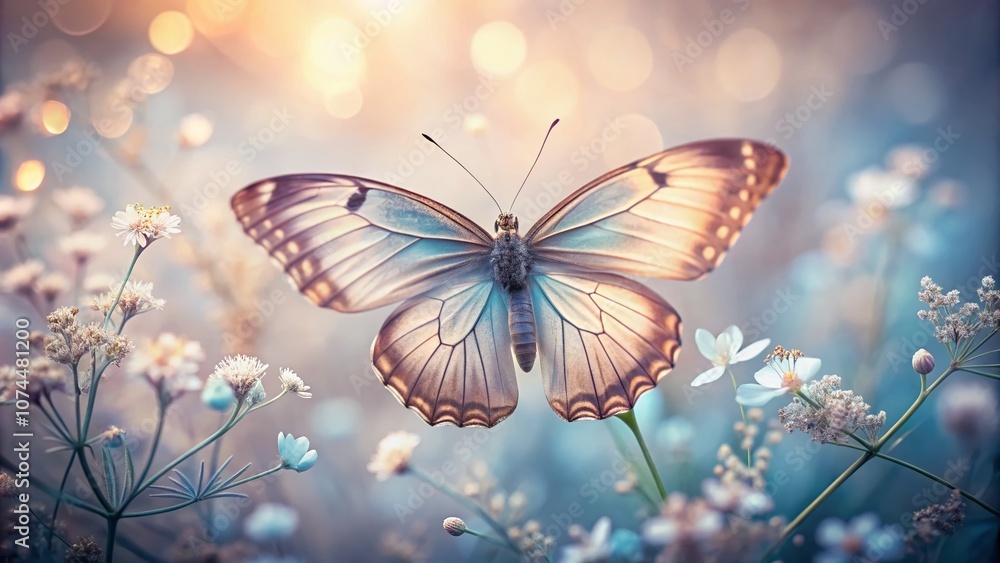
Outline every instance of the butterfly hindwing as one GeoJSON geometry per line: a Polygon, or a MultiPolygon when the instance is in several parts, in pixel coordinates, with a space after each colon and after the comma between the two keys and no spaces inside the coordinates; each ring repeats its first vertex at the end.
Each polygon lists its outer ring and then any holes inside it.
{"type": "Polygon", "coordinates": [[[434,289],[449,279],[483,277],[493,239],[488,233],[457,212],[427,198],[380,182],[348,176],[312,174],[282,176],[255,183],[237,193],[232,200],[232,207],[245,231],[279,263],[296,287],[313,303],[345,312],[361,311],[397,302],[434,289]]]}
{"type": "Polygon", "coordinates": [[[698,142],[667,150],[613,171],[591,182],[568,197],[534,225],[525,238],[538,258],[583,267],[592,270],[671,279],[697,279],[718,266],[759,204],[780,182],[787,167],[787,160],[783,153],[764,143],[735,139],[698,142]]]}
{"type": "Polygon", "coordinates": [[[373,367],[379,378],[400,402],[415,411],[430,425],[451,424],[462,426],[493,426],[512,414],[517,402],[518,392],[511,350],[505,297],[501,289],[490,281],[448,283],[435,291],[407,300],[387,319],[375,340],[372,349],[373,367]]]}
{"type": "Polygon", "coordinates": [[[680,347],[680,318],[674,309],[655,293],[639,283],[614,274],[562,272],[541,267],[530,281],[538,335],[539,353],[544,389],[551,408],[562,418],[570,421],[582,419],[602,419],[631,409],[640,395],[651,389],[674,366],[680,347]]]}

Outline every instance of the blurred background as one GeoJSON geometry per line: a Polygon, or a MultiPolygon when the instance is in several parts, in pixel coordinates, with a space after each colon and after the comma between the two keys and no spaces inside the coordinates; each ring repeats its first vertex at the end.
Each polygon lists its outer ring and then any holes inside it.
{"type": "MultiPolygon", "coordinates": [[[[474,483],[514,497],[562,547],[570,523],[589,529],[600,516],[610,516],[616,527],[638,530],[644,504],[634,497],[587,485],[612,469],[620,421],[564,423],[549,410],[536,372],[519,375],[520,401],[516,414],[490,432],[426,426],[379,385],[369,366],[370,343],[390,309],[349,316],[313,307],[284,281],[262,251],[245,238],[227,206],[230,195],[252,181],[283,173],[338,172],[387,181],[436,199],[486,226],[495,219],[495,207],[474,181],[419,135],[427,132],[477,175],[504,206],[511,201],[552,119],[561,119],[514,210],[524,228],[590,178],[664,148],[711,137],[748,137],[768,141],[790,155],[790,171],[719,269],[698,283],[650,282],[682,315],[687,343],[673,372],[638,403],[637,414],[670,489],[697,495],[722,442],[739,443],[731,427],[740,415],[726,381],[693,390],[688,383],[710,365],[693,346],[694,330],[740,326],[749,342],[763,338],[823,359],[823,367],[895,421],[918,391],[909,356],[923,346],[945,363],[947,355],[917,318],[919,279],[925,275],[973,300],[981,278],[998,270],[997,2],[850,1],[815,3],[744,0],[673,3],[567,0],[482,2],[210,0],[127,2],[120,0],[2,2],[0,62],[0,167],[2,191],[33,206],[18,228],[28,254],[44,261],[46,271],[72,279],[75,269],[57,241],[75,228],[53,194],[74,186],[90,187],[103,201],[87,229],[108,239],[80,281],[104,292],[132,258],[109,228],[110,217],[129,203],[172,206],[183,232],[145,252],[133,277],[152,282],[166,309],[135,319],[127,332],[139,343],[169,331],[201,342],[205,377],[224,354],[251,353],[272,366],[264,385],[275,393],[277,367],[293,367],[312,389],[314,398],[281,400],[224,437],[221,453],[262,469],[275,460],[277,431],[309,436],[320,457],[316,468],[299,475],[283,472],[248,491],[252,503],[216,502],[225,519],[208,526],[196,509],[123,524],[120,532],[167,560],[239,559],[278,552],[273,544],[244,540],[243,522],[257,502],[276,502],[295,508],[299,526],[279,552],[306,560],[478,560],[486,557],[476,540],[446,536],[439,527],[446,516],[475,517],[443,495],[422,496],[412,478],[378,481],[364,468],[381,437],[396,429],[421,435],[413,464],[433,472],[453,462],[457,487],[474,483]],[[577,502],[583,514],[562,517],[577,502]]],[[[786,545],[783,557],[807,560],[820,551],[813,532],[821,519],[874,512],[891,525],[914,511],[929,482],[888,464],[872,462],[802,525],[803,545],[786,545]]],[[[949,432],[935,397],[914,418],[897,455],[941,474],[953,463],[967,463],[961,485],[980,491],[993,481],[996,440],[970,446],[949,432]]],[[[777,513],[791,518],[852,461],[852,452],[813,445],[799,433],[776,445],[771,474],[784,469],[790,478],[772,489],[777,513]]],[[[93,427],[123,426],[140,449],[151,432],[154,402],[144,382],[112,367],[93,427]]],[[[193,394],[172,407],[162,457],[181,452],[220,424],[193,394]]],[[[976,508],[942,552],[956,554],[995,543],[997,521],[976,508]]],[[[43,317],[16,294],[0,298],[4,319],[27,315],[41,328],[43,317]]],[[[103,524],[70,511],[72,535],[103,534],[103,524]]],[[[4,232],[0,268],[15,267],[20,236],[4,232]]],[[[62,453],[37,466],[34,478],[58,481],[62,453]]],[[[739,382],[751,381],[757,361],[735,367],[739,382]]],[[[12,336],[3,331],[1,360],[12,363],[12,336]]],[[[977,389],[996,409],[996,381],[977,389]]],[[[974,376],[959,373],[949,385],[971,385],[974,376]]],[[[55,299],[56,306],[74,304],[69,290],[55,299]]],[[[143,557],[122,549],[121,561],[143,557]]],[[[781,404],[764,409],[770,420],[781,404]]],[[[995,486],[983,498],[997,502],[995,486]]]]}

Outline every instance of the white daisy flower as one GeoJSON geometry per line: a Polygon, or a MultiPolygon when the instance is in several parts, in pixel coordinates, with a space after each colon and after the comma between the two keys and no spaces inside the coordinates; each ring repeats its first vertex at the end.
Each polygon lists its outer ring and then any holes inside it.
{"type": "Polygon", "coordinates": [[[170,238],[170,234],[175,234],[180,232],[179,226],[180,218],[169,213],[169,207],[147,208],[137,204],[132,204],[127,206],[125,211],[118,211],[112,219],[112,227],[119,231],[116,236],[125,235],[124,245],[137,245],[144,247],[149,243],[158,238],[170,238]]]}
{"type": "Polygon", "coordinates": [[[737,391],[736,401],[745,406],[760,407],[775,397],[798,391],[804,383],[814,378],[821,368],[821,359],[802,357],[802,353],[797,350],[788,351],[778,345],[773,353],[766,358],[767,365],[755,374],[755,379],[760,384],[748,384],[740,385],[737,391]]]}
{"type": "Polygon", "coordinates": [[[737,326],[731,325],[716,337],[704,329],[697,329],[695,336],[696,343],[702,355],[713,363],[713,367],[701,373],[691,382],[691,386],[696,387],[715,381],[721,377],[729,365],[748,360],[758,356],[770,343],[770,339],[759,340],[740,350],[743,342],[743,334],[737,326]]]}
{"type": "Polygon", "coordinates": [[[309,392],[310,386],[306,385],[302,379],[292,370],[288,368],[281,368],[279,371],[279,380],[282,388],[303,398],[311,398],[313,394],[309,392]]]}

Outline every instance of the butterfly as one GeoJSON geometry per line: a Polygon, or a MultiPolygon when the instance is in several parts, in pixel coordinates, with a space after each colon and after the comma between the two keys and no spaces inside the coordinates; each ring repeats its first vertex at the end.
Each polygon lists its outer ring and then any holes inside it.
{"type": "Polygon", "coordinates": [[[602,175],[568,196],[521,235],[517,216],[501,210],[491,233],[461,214],[425,196],[375,180],[337,174],[303,174],[279,176],[251,184],[232,196],[231,206],[246,233],[269,253],[309,302],[341,312],[358,312],[402,302],[389,316],[372,343],[371,362],[377,377],[403,405],[413,410],[428,424],[492,427],[512,414],[519,398],[514,364],[527,373],[538,360],[545,394],[553,411],[564,420],[603,419],[629,410],[674,367],[681,345],[681,319],[673,307],[655,292],[625,275],[680,280],[697,280],[718,266],[762,200],[779,184],[787,168],[787,157],[771,146],[749,139],[700,141],[660,152],[602,175]]]}

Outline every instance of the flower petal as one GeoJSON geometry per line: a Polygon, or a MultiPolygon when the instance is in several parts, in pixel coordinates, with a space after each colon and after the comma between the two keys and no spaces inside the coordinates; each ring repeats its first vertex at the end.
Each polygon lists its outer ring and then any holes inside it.
{"type": "Polygon", "coordinates": [[[735,325],[731,325],[723,331],[723,334],[728,334],[730,345],[728,352],[731,359],[735,355],[742,345],[743,341],[743,335],[740,329],[735,325]]]}
{"type": "Polygon", "coordinates": [[[691,387],[697,387],[714,381],[720,378],[725,370],[725,366],[715,366],[699,374],[691,383],[691,387]]]}
{"type": "Polygon", "coordinates": [[[748,345],[742,350],[737,353],[731,363],[736,363],[752,359],[764,351],[770,344],[770,339],[762,339],[748,345]]]}
{"type": "Polygon", "coordinates": [[[316,462],[318,458],[318,454],[316,450],[310,450],[297,462],[295,469],[300,472],[306,471],[312,467],[316,462]]]}
{"type": "Polygon", "coordinates": [[[745,384],[738,387],[736,397],[736,401],[745,406],[757,407],[762,406],[774,398],[786,394],[789,390],[786,388],[772,389],[764,386],[753,384],[745,384]]]}
{"type": "Polygon", "coordinates": [[[696,330],[695,337],[697,346],[701,354],[706,358],[713,361],[717,358],[716,339],[709,331],[700,328],[696,330]]]}
{"type": "Polygon", "coordinates": [[[805,382],[811,380],[819,372],[821,365],[821,360],[816,358],[803,357],[795,361],[795,371],[797,376],[800,381],[805,382]]]}
{"type": "Polygon", "coordinates": [[[820,523],[816,531],[816,541],[822,546],[830,548],[840,548],[844,540],[846,533],[846,526],[842,520],[835,518],[827,518],[820,523]]]}
{"type": "Polygon", "coordinates": [[[611,533],[611,521],[609,517],[605,516],[599,519],[595,524],[592,530],[589,543],[592,545],[602,545],[606,543],[611,533]]]}
{"type": "Polygon", "coordinates": [[[768,364],[763,368],[757,371],[754,376],[756,381],[763,386],[771,388],[780,388],[782,385],[782,377],[778,372],[778,367],[772,364],[768,364]]]}

